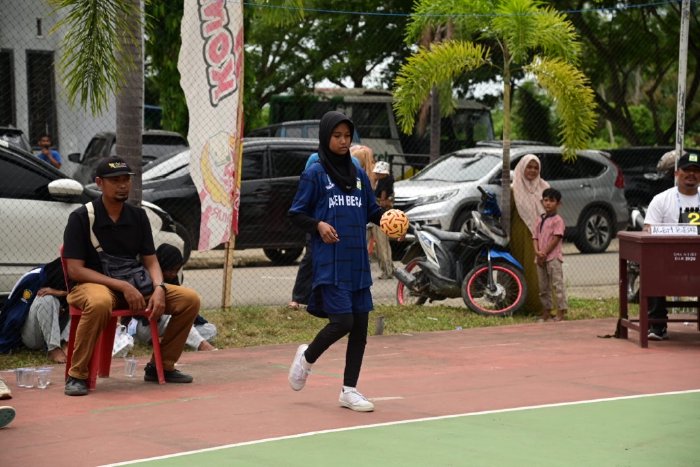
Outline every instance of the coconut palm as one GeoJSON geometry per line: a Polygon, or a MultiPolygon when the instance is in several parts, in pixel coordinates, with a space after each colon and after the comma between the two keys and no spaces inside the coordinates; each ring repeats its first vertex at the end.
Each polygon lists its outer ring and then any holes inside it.
{"type": "MultiPolygon", "coordinates": [[[[66,32],[62,44],[64,50],[60,63],[69,101],[73,106],[77,101],[81,106],[95,114],[103,112],[112,96],[116,94],[116,121],[117,151],[139,175],[141,170],[142,150],[141,139],[143,124],[143,16],[140,0],[102,0],[98,2],[87,0],[51,0],[52,5],[65,15],[57,24],[56,28],[65,28],[66,32]]],[[[141,204],[141,177],[136,176],[131,188],[130,203],[141,204]]]]}
{"type": "MultiPolygon", "coordinates": [[[[577,67],[580,48],[573,25],[559,12],[537,0],[418,0],[407,31],[407,39],[416,38],[428,28],[435,28],[450,22],[454,39],[431,45],[430,49],[420,47],[401,68],[394,84],[395,109],[402,132],[412,132],[417,113],[433,88],[450,89],[455,78],[484,66],[494,67],[503,79],[503,144],[502,187],[510,187],[511,80],[515,72],[532,76],[538,85],[554,99],[560,124],[559,135],[565,150],[565,158],[575,158],[575,150],[583,148],[596,123],[594,96],[587,79],[577,67]],[[494,63],[498,57],[502,57],[502,63],[494,63]],[[497,48],[497,54],[491,48],[497,48]]],[[[510,190],[504,189],[501,196],[502,222],[507,232],[510,227],[510,190]]],[[[454,109],[441,98],[443,115],[454,109]]]]}
{"type": "MultiPolygon", "coordinates": [[[[138,205],[141,200],[141,177],[144,79],[143,60],[143,40],[144,18],[141,0],[49,0],[52,5],[65,16],[57,23],[56,28],[64,28],[66,32],[62,45],[64,49],[61,65],[70,104],[78,103],[96,115],[104,110],[112,95],[116,94],[116,119],[117,153],[123,156],[136,173],[129,200],[138,205]]],[[[275,24],[287,24],[303,16],[303,0],[282,0],[264,11],[265,21],[275,24]]],[[[250,6],[269,6],[266,1],[250,2],[250,6]]]]}

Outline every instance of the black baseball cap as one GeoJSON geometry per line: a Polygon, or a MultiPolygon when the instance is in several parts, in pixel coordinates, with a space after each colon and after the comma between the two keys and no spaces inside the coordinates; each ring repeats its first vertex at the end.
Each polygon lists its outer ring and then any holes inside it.
{"type": "Polygon", "coordinates": [[[695,166],[700,168],[700,156],[697,154],[693,154],[690,153],[686,154],[678,160],[678,166],[677,164],[678,169],[684,169],[690,166],[695,166]]]}
{"type": "Polygon", "coordinates": [[[95,175],[96,177],[105,178],[114,177],[124,175],[134,175],[134,173],[125,161],[121,158],[117,156],[111,156],[101,161],[96,169],[95,175]]]}

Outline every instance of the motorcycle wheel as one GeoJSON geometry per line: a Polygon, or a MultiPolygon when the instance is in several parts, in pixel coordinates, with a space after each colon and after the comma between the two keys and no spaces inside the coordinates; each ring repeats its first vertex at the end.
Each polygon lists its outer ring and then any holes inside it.
{"type": "Polygon", "coordinates": [[[488,264],[481,264],[472,269],[464,278],[461,289],[462,298],[469,309],[478,314],[486,316],[510,316],[524,304],[526,297],[526,283],[523,273],[509,263],[501,261],[492,263],[493,277],[496,288],[495,292],[490,292],[487,287],[488,271],[488,264]]]}
{"type": "MultiPolygon", "coordinates": [[[[421,306],[426,302],[428,297],[422,294],[418,294],[409,288],[402,282],[398,281],[396,292],[397,302],[398,305],[412,305],[421,306]]],[[[415,284],[419,287],[425,285],[426,278],[417,262],[421,260],[425,260],[425,257],[417,257],[412,260],[406,265],[405,270],[413,274],[416,278],[415,284]]]]}

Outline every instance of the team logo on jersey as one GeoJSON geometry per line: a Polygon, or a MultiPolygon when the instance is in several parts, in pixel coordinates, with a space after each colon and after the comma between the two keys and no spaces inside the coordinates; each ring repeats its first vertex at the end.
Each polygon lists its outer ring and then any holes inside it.
{"type": "Polygon", "coordinates": [[[33,294],[31,290],[29,289],[25,289],[22,294],[22,298],[25,302],[26,301],[30,300],[33,294]]]}
{"type": "Polygon", "coordinates": [[[356,180],[356,188],[360,190],[362,189],[362,185],[361,180],[359,177],[356,180]]]}

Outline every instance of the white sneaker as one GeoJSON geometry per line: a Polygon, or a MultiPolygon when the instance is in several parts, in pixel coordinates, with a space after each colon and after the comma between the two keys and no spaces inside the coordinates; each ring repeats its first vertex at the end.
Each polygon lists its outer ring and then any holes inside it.
{"type": "Polygon", "coordinates": [[[1,378],[0,380],[0,400],[8,399],[12,399],[12,394],[10,389],[9,388],[1,378]]]}
{"type": "Polygon", "coordinates": [[[340,393],[339,400],[341,406],[360,412],[370,412],[374,410],[374,404],[368,400],[365,396],[352,387],[343,386],[340,393]]]}
{"type": "Polygon", "coordinates": [[[303,344],[298,347],[298,348],[289,370],[288,379],[290,385],[293,390],[298,391],[304,388],[308,376],[311,372],[311,364],[305,361],[304,354],[309,345],[303,344]]]}

